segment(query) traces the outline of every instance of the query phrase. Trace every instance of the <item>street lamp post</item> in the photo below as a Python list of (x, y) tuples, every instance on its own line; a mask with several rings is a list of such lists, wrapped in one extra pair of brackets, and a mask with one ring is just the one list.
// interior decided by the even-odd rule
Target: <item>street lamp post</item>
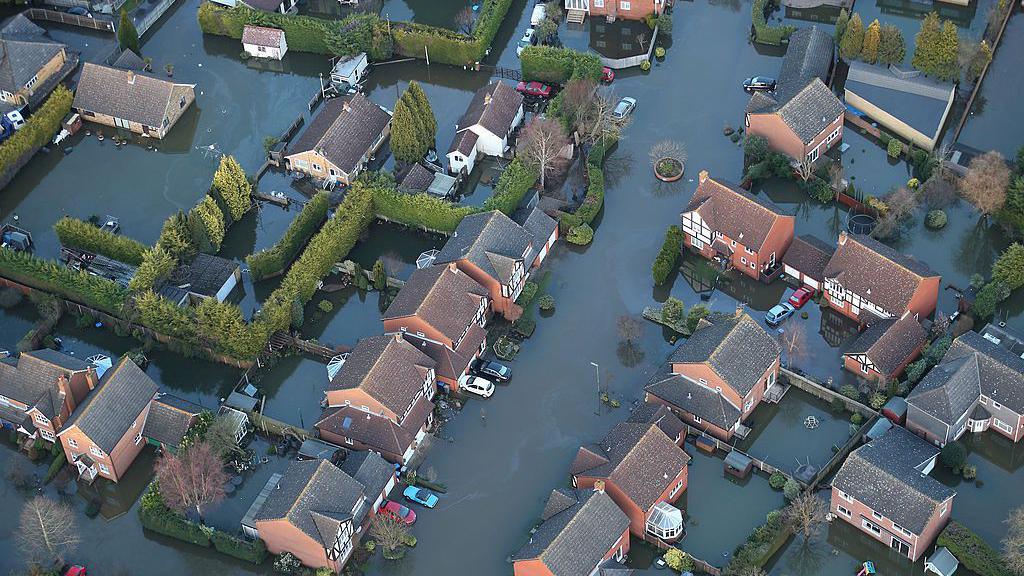
[(594, 415), (600, 415), (601, 399), (600, 374), (599, 367), (598, 363), (593, 362), (589, 362), (595, 369), (596, 373), (597, 393), (598, 391), (597, 397), (598, 401), (597, 408)]

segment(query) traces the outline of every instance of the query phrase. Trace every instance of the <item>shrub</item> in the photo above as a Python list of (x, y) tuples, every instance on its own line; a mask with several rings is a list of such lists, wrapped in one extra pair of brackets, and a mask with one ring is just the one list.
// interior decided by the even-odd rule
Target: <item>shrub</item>
[(72, 93), (62, 85), (58, 85), (39, 109), (29, 116), (24, 125), (7, 140), (0, 145), (0, 186), (5, 185), (38, 150), (49, 143), (61, 125), (63, 119), (70, 111), (73, 98)]
[(841, 387), (839, 392), (844, 396), (853, 400), (859, 400), (860, 394), (856, 387), (851, 384), (846, 384)]
[(536, 322), (531, 318), (524, 316), (514, 322), (513, 327), (513, 331), (520, 336), (524, 338), (528, 338), (532, 336), (536, 328)]
[(251, 255), (246, 258), (246, 262), (254, 282), (282, 272), (301, 250), (309, 239), (317, 230), (326, 219), (329, 206), (329, 192), (323, 191), (318, 193), (306, 204), (278, 242), (270, 248)]
[(53, 261), (39, 259), (27, 253), (0, 248), (0, 274), (7, 278), (43, 291), (113, 314), (118, 314), (129, 293), (122, 286), (109, 280), (65, 267)]
[(655, 48), (655, 52), (654, 53), (656, 58), (662, 59), (666, 56), (666, 51), (664, 47), (659, 46)]
[(908, 382), (914, 384), (920, 381), (929, 367), (924, 359), (920, 359), (908, 365), (905, 372)]
[(65, 216), (54, 225), (54, 229), (62, 245), (102, 255), (137, 267), (142, 261), (146, 245), (133, 239), (106, 231), (88, 222)]
[(972, 480), (976, 479), (977, 475), (977, 470), (976, 466), (972, 465), (965, 465), (962, 469), (962, 475), (965, 480)]
[(963, 566), (972, 572), (984, 576), (1012, 576), (1011, 572), (1005, 565), (998, 551), (994, 549), (971, 530), (954, 520), (949, 522), (937, 538), (937, 545), (945, 547), (958, 559)]
[(569, 243), (576, 245), (588, 245), (593, 239), (594, 231), (588, 224), (584, 223), (570, 230), (570, 231), (566, 238)]
[(539, 285), (535, 282), (531, 281), (527, 281), (524, 285), (519, 297), (517, 298), (516, 303), (523, 308), (531, 303), (539, 289)]
[(678, 325), (683, 319), (685, 308), (683, 302), (676, 298), (670, 296), (663, 305), (662, 310), (662, 320), (672, 326)]
[(834, 413), (842, 413), (845, 409), (845, 405), (843, 401), (839, 398), (834, 397), (830, 402), (831, 408)]
[(803, 184), (804, 189), (809, 196), (824, 204), (831, 202), (836, 195), (830, 183), (821, 178), (815, 177)]
[(677, 548), (669, 548), (664, 555), (664, 561), (671, 569), (678, 572), (687, 571), (692, 571), (694, 568), (694, 563), (692, 558), (684, 552)]
[(735, 550), (723, 573), (729, 575), (735, 575), (749, 573), (751, 568), (761, 568), (770, 558), (788, 540), (789, 532), (780, 514), (768, 513), (766, 523), (754, 529), (743, 544)]
[(210, 537), (200, 524), (190, 521), (166, 507), (160, 494), (157, 483), (153, 481), (142, 497), (138, 511), (140, 522), (146, 529), (190, 543), (206, 547), (210, 547)]
[(863, 416), (859, 413), (853, 413), (850, 419), (850, 423), (858, 426), (863, 423)]
[(870, 395), (869, 404), (872, 408), (876, 410), (880, 410), (884, 406), (887, 401), (887, 399), (885, 395), (879, 392), (875, 392)]
[(220, 164), (214, 175), (210, 191), (215, 194), (227, 209), (227, 215), (232, 222), (239, 221), (252, 206), (252, 185), (243, 169), (231, 155), (223, 155)]
[(957, 474), (963, 467), (967, 458), (967, 449), (959, 442), (955, 441), (946, 444), (941, 451), (940, 457), (943, 465), (950, 469)]
[(210, 539), (215, 549), (222, 553), (257, 565), (263, 562), (267, 555), (267, 550), (263, 540), (259, 539), (251, 542), (240, 539), (219, 530), (213, 530)]
[(555, 306), (555, 301), (552, 295), (546, 294), (540, 297), (538, 301), (538, 305), (541, 310), (546, 311), (550, 311), (554, 310)]
[(273, 565), (275, 572), (286, 574), (295, 574), (300, 572), (303, 568), (301, 561), (289, 552), (285, 552), (276, 558)]
[(129, 289), (135, 292), (153, 290), (158, 282), (169, 276), (177, 264), (176, 260), (160, 247), (157, 246), (145, 252), (143, 260), (129, 283)]
[(991, 277), (994, 282), (1000, 282), (1006, 285), (1010, 291), (1016, 290), (1024, 285), (1024, 245), (1017, 243), (1013, 243), (1007, 248), (993, 264)]
[(651, 64), (649, 60), (646, 59), (641, 62), (640, 67), (642, 71), (649, 71), (651, 68)]
[(483, 211), (498, 210), (510, 216), (516, 209), (526, 194), (538, 180), (538, 173), (536, 169), (528, 166), (517, 157), (502, 172), (494, 192), (492, 196), (486, 200), (483, 206)]
[(464, 217), (474, 212), (474, 207), (454, 204), (425, 193), (415, 194), (408, 194), (397, 191), (393, 186), (382, 185), (373, 187), (373, 208), (376, 215), (384, 220), (415, 228), (443, 233), (452, 233)]
[(925, 220), (925, 225), (931, 229), (940, 229), (946, 226), (948, 220), (946, 213), (942, 210), (932, 210), (927, 213)]
[(571, 78), (582, 78), (598, 81), (601, 75), (602, 66), (599, 58), (595, 53), (577, 51), (567, 48), (559, 48), (548, 46), (526, 46), (520, 55), (521, 68), (523, 79), (527, 81), (537, 80), (545, 83), (564, 84)]
[(710, 309), (706, 306), (702, 304), (695, 304), (689, 311), (686, 321), (688, 330), (692, 332), (696, 330), (700, 320), (706, 317), (710, 314)]
[[(46, 475), (44, 481), (47, 484), (53, 480), (67, 462), (65, 453), (62, 449), (55, 457), (49, 467)], [(55, 445), (59, 445), (59, 443), (55, 443)]]
[(782, 473), (778, 471), (772, 473), (769, 479), (769, 483), (771, 487), (775, 490), (782, 490), (788, 478)]
[(901, 154), (903, 149), (902, 144), (899, 140), (895, 138), (891, 138), (887, 144), (887, 153), (889, 157), (894, 158), (898, 158)]
[(675, 267), (682, 245), (683, 236), (679, 227), (675, 225), (671, 225), (666, 232), (664, 240), (660, 250), (652, 265), (652, 275), (656, 285), (661, 285), (666, 281)]
[(195, 206), (188, 212), (188, 221), (194, 243), (200, 251), (213, 254), (219, 251), (226, 231), (226, 225), (223, 212), (213, 198), (207, 195)]
[(787, 500), (794, 500), (800, 494), (801, 488), (799, 484), (791, 478), (785, 482), (783, 489), (784, 495)]
[(795, 27), (791, 26), (770, 26), (767, 22), (767, 13), (773, 6), (772, 0), (754, 0), (752, 7), (752, 22), (754, 30), (753, 37), (755, 42), (772, 45), (779, 45), (795, 31)]
[(1011, 292), (1009, 288), (1005, 283), (998, 281), (993, 281), (986, 284), (978, 291), (972, 310), (975, 316), (979, 319), (986, 319), (993, 316), (999, 303), (1008, 298)]

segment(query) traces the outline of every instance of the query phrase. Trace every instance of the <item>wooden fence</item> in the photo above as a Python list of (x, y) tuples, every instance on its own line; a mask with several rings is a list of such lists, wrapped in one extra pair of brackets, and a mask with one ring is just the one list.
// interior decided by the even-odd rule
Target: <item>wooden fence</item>
[(1006, 13), (996, 37), (992, 44), (991, 49), (993, 56), (992, 60), (986, 64), (974, 85), (973, 89), (960, 119), (954, 132), (951, 142), (956, 142), (959, 138), (961, 132), (970, 116), (970, 111), (977, 96), (980, 91), (982, 84), (991, 66), (992, 61), (994, 61), (996, 50), (1002, 38), (1010, 18), (1015, 11), (1016, 1), (1011, 1), (1007, 8)]
[(41, 20), (66, 24), (102, 31), (114, 33), (114, 25), (112, 21), (103, 20), (40, 8), (27, 8), (23, 14), (31, 20)]
[(656, 26), (652, 33), (648, 48), (646, 54), (639, 55), (625, 58), (615, 59), (603, 57), (600, 58), (602, 65), (615, 69), (623, 69), (641, 65), (643, 61), (650, 61), (655, 45), (659, 30)]
[(845, 408), (849, 411), (859, 413), (867, 419), (877, 416), (878, 412), (866, 405), (845, 396), (786, 368), (782, 368), (781, 371), (787, 378), (791, 384), (825, 401), (830, 402), (837, 398), (843, 402)]
[(797, 480), (783, 470), (779, 469), (764, 461), (756, 458), (736, 448), (730, 444), (708, 434), (703, 431), (684, 422), (686, 429), (687, 435), (700, 436), (712, 441), (715, 445), (717, 450), (721, 450), (727, 454), (731, 452), (735, 451), (751, 459), (753, 465), (761, 471), (769, 475), (777, 473), (783, 474), (789, 479)]
[(808, 487), (808, 491), (813, 491), (821, 481), (830, 475), (860, 443), (864, 435), (874, 424), (881, 416), (877, 416), (868, 418), (858, 431), (850, 437), (847, 441), (833, 456), (829, 461), (814, 477)]

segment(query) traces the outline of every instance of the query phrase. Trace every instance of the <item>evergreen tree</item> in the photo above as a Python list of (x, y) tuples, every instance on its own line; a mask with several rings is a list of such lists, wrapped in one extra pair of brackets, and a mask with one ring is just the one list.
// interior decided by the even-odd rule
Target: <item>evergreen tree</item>
[(157, 245), (170, 255), (176, 260), (189, 260), (195, 255), (196, 249), (193, 243), (192, 236), (185, 213), (179, 210), (164, 223)]
[(939, 45), (942, 33), (939, 18), (937, 12), (930, 12), (923, 20), (919, 31), (915, 37), (915, 48), (912, 63), (913, 67), (929, 75), (935, 75), (939, 65)]
[(886, 24), (881, 27), (878, 54), (878, 61), (884, 64), (901, 64), (905, 56), (905, 42), (901, 30), (893, 24)]
[(374, 289), (378, 291), (384, 291), (387, 287), (387, 275), (383, 261), (379, 258), (374, 264), (372, 271)]
[(118, 43), (121, 50), (131, 50), (137, 54), (140, 54), (139, 39), (137, 31), (131, 19), (126, 11), (122, 8), (120, 12), (120, 18), (117, 33)]
[(225, 232), (225, 225), (223, 213), (212, 197), (208, 195), (189, 212), (189, 224), (195, 244), (202, 252), (215, 253), (219, 251)]
[(854, 61), (860, 57), (862, 48), (864, 43), (864, 27), (859, 14), (854, 13), (847, 26), (840, 43), (840, 54), (843, 59), (847, 61)]
[(958, 57), (959, 53), (959, 45), (958, 28), (952, 21), (946, 20), (943, 25), (938, 46), (938, 67), (935, 75), (942, 80), (955, 80), (959, 75)]
[(437, 127), (436, 119), (428, 99), (425, 93), (417, 82), (411, 80), (407, 92), (414, 103), (421, 126), (421, 132), (420, 137), (430, 150), (435, 147)]
[(421, 129), (415, 110), (408, 102), (404, 95), (396, 103), (392, 119), (391, 142), (391, 149), (397, 161), (408, 163), (416, 162), (423, 158), (427, 150), (420, 137)]
[(865, 33), (861, 57), (864, 61), (872, 64), (877, 61), (880, 42), (880, 31), (881, 25), (876, 18), (868, 27)]
[(992, 52), (986, 40), (983, 39), (978, 45), (978, 49), (973, 55), (968, 65), (968, 80), (973, 81), (979, 77), (984, 69), (992, 60)]
[(838, 45), (841, 41), (847, 28), (850, 18), (849, 12), (843, 7), (835, 23), (834, 36), (834, 42)]
[(237, 161), (232, 156), (226, 155), (221, 158), (220, 164), (214, 175), (212, 186), (228, 210), (228, 214), (233, 221), (239, 221), (252, 206), (252, 187), (244, 171)]

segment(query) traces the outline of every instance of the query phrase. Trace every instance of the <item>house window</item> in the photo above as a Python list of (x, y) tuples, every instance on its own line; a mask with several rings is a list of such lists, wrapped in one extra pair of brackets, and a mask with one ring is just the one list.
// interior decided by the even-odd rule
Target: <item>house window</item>
[(756, 265), (755, 262), (751, 262), (750, 261), (749, 266), (751, 269), (756, 269)]
[(744, 246), (744, 250), (747, 254), (752, 255), (756, 254), (755, 253), (754, 251), (749, 248), (745, 247)]
[(698, 250), (702, 250), (704, 246), (704, 244), (702, 241), (695, 237), (691, 237), (690, 241), (692, 246)]
[(818, 158), (819, 151), (817, 147), (816, 147), (807, 154), (807, 159), (812, 162), (816, 161)]
[(840, 490), (838, 493), (841, 498), (849, 502), (854, 502), (854, 499), (848, 494)]
[(31, 88), (36, 84), (38, 80), (38, 76), (33, 76), (26, 84), (26, 88)]
[(620, 1), (620, 9), (625, 11), (629, 11), (631, 8), (631, 3), (628, 1), (624, 0)]
[(770, 372), (768, 376), (767, 383), (768, 387), (771, 387), (775, 382), (776, 378), (776, 374), (773, 370), (772, 372)]
[(732, 240), (730, 244), (731, 247), (734, 248), (735, 248), (737, 243), (736, 242), (735, 240)]
[(741, 257), (741, 263), (745, 265), (747, 264), (747, 260), (746, 257)]
[(77, 441), (73, 438), (68, 438), (68, 445), (73, 448), (77, 448), (78, 446)]
[(185, 96), (181, 96), (179, 100), (179, 108), (184, 108), (186, 104), (186, 100)]
[(873, 517), (878, 520), (882, 520), (884, 517), (884, 516), (873, 510), (872, 511), (871, 513)]
[(862, 526), (869, 531), (874, 534), (878, 536), (882, 534), (881, 528), (873, 523), (863, 518), (862, 522)]
[[(603, 8), (604, 6), (604, 0), (594, 0), (594, 7), (597, 8)], [(599, 30), (599, 32), (603, 31), (604, 30)]]
[(752, 398), (747, 400), (744, 404), (744, 412), (748, 411), (752, 408), (753, 404), (753, 400)]
[(49, 431), (44, 429), (40, 429), (39, 431), (43, 438), (51, 442), (55, 442), (55, 436)]
[(994, 400), (992, 400), (992, 407), (996, 409), (1001, 409), (1003, 406), (998, 402)]
[(353, 445), (354, 443), (354, 441), (350, 438), (346, 437), (345, 439), (345, 443), (348, 445)]
[(304, 160), (298, 159), (293, 162), (294, 163), (296, 167), (303, 170), (308, 168), (308, 162)]
[(95, 446), (91, 446), (90, 451), (94, 456), (99, 457), (103, 457), (104, 455), (102, 451), (98, 449), (99, 448)]
[(134, 444), (137, 445), (141, 442), (142, 438), (142, 434), (141, 432), (135, 436), (134, 440)]
[(313, 170), (318, 172), (322, 171), (322, 169), (316, 162), (312, 163), (312, 168)]
[(104, 464), (99, 462), (98, 466), (101, 473), (110, 475), (110, 471), (109, 468)]
[(266, 52), (266, 48), (263, 46), (258, 46), (257, 48), (258, 52), (262, 52), (260, 53)]
[(167, 128), (169, 125), (169, 118), (165, 117), (163, 120), (162, 125), (162, 127)]
[(849, 518), (853, 515), (852, 514), (850, 510), (845, 507), (841, 505), (838, 505), (837, 508), (838, 512)]
[(941, 517), (945, 515), (947, 513), (948, 509), (948, 503), (944, 503), (941, 508), (939, 516)]
[(913, 536), (913, 533), (894, 522), (893, 521), (892, 525), (894, 529), (900, 532), (909, 537)]
[(862, 362), (860, 365), (860, 371), (865, 374), (869, 372), (866, 362)]
[(49, 420), (41, 414), (36, 413), (35, 417), (35, 421), (40, 424), (47, 425), (49, 422)]
[(987, 405), (987, 398), (983, 396), (981, 396), (979, 402), (982, 405)]
[(998, 429), (1006, 433), (1011, 434), (1013, 433), (1013, 427), (1005, 423), (997, 418), (993, 418), (993, 425)]
[(702, 419), (698, 416), (694, 414), (692, 417), (694, 422), (699, 424), (702, 423)]
[(596, 40), (595, 43), (595, 47), (598, 48), (605, 48), (607, 43), (603, 40)]

